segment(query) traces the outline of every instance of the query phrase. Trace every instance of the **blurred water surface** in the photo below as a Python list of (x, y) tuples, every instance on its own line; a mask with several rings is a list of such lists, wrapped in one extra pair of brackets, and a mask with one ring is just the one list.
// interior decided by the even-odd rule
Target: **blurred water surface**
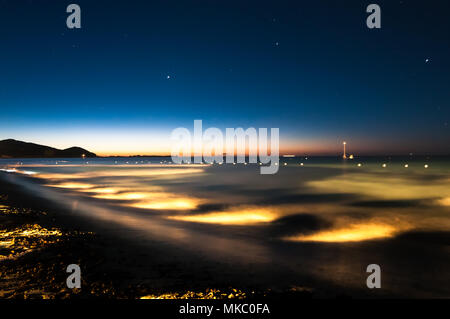
[(206, 255), (210, 258), (237, 264), (257, 263), (286, 267), (289, 271), (286, 275), (294, 283), (297, 278), (313, 278), (345, 287), (365, 289), (366, 265), (374, 263), (379, 264), (383, 272), (383, 288), (390, 293), (407, 296), (434, 297), (450, 296), (450, 169), (450, 159), (445, 157), (419, 157), (395, 158), (373, 157), (350, 160), (328, 157), (298, 157), (281, 159), (279, 172), (274, 175), (259, 175), (259, 164), (190, 164), (182, 165), (172, 164), (170, 158), (130, 158), (58, 159), (0, 159), (2, 177), (24, 185), (30, 190), (69, 207), (73, 212), (102, 223), (109, 223), (119, 232), (124, 232), (140, 241), (147, 238)]

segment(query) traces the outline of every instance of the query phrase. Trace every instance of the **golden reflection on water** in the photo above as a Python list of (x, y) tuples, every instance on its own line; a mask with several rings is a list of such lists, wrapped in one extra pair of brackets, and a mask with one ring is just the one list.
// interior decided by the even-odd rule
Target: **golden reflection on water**
[(148, 169), (144, 168), (138, 169), (119, 169), (116, 166), (114, 169), (93, 171), (85, 172), (61, 174), (62, 173), (36, 173), (32, 176), (35, 177), (45, 179), (59, 180), (64, 179), (81, 179), (85, 178), (108, 177), (149, 177), (156, 176), (165, 177), (176, 176), (186, 174), (192, 174), (203, 173), (205, 169), (199, 168), (179, 168), (179, 166), (175, 166), (178, 168), (152, 168)]
[(191, 215), (177, 216), (172, 216), (166, 217), (170, 219), (190, 222), (207, 223), (219, 224), (228, 225), (248, 225), (271, 222), (277, 218), (276, 214), (270, 210), (265, 208), (248, 208), (244, 209), (239, 209), (228, 211), (215, 212), (204, 214)]
[(102, 194), (94, 195), (92, 197), (101, 199), (120, 200), (134, 200), (146, 198), (148, 197), (148, 193), (139, 192), (135, 192), (111, 193), (107, 192), (106, 194)]
[(377, 174), (362, 174), (348, 174), (317, 181), (310, 181), (308, 185), (322, 192), (334, 192), (362, 194), (382, 199), (415, 199), (432, 198), (446, 196), (450, 196), (450, 182), (446, 180), (437, 180), (428, 183), (422, 179), (414, 179), (407, 176), (389, 176)]
[[(115, 221), (121, 226), (146, 232), (163, 241), (174, 243), (180, 247), (203, 251), (214, 257), (231, 256), (247, 261), (262, 260), (266, 263), (274, 260), (271, 246), (266, 244), (264, 236), (270, 233), (283, 240), (302, 243), (309, 242), (322, 243), (325, 247), (341, 244), (389, 239), (409, 230), (449, 230), (450, 183), (441, 176), (417, 176), (408, 168), (408, 174), (373, 174), (363, 165), (358, 173), (346, 172), (342, 175), (327, 175), (326, 170), (321, 176), (297, 175), (277, 175), (266, 185), (241, 173), (214, 176), (213, 172), (198, 179), (187, 179), (176, 172), (181, 170), (185, 173), (199, 173), (201, 169), (170, 169), (158, 168), (161, 172), (143, 174), (145, 170), (137, 169), (121, 172), (112, 169), (108, 171), (61, 174), (55, 180), (47, 181), (53, 187), (66, 188), (100, 200), (86, 202), (80, 210), (106, 221)], [(46, 235), (45, 229), (40, 232), (19, 229), (15, 234), (9, 233), (0, 238), (0, 248), (4, 251), (24, 251), (32, 246), (22, 238), (41, 238), (47, 242), (60, 235)], [(216, 290), (156, 294), (151, 290), (152, 294), (146, 295), (141, 299), (215, 299), (242, 296), (239, 292), (231, 294)], [(325, 221), (334, 226), (313, 232), (304, 232), (308, 227), (308, 219), (286, 219), (280, 222), (276, 220), (291, 215), (309, 215), (313, 221)], [(236, 205), (231, 209), (215, 209), (197, 214), (183, 211), (195, 209), (202, 203)], [(126, 211), (125, 206), (146, 209), (177, 210), (181, 211), (159, 214), (136, 214)], [(237, 229), (238, 236), (234, 235), (235, 228), (229, 226), (230, 238), (226, 238), (212, 226), (206, 224), (250, 226)], [(338, 263), (340, 274), (350, 270), (349, 260), (358, 259), (349, 254)], [(161, 187), (155, 188), (158, 183), (155, 179), (139, 180), (140, 176), (164, 176), (175, 179), (171, 181), (164, 180)], [(119, 208), (103, 207), (100, 199), (117, 200)], [(263, 225), (262, 232), (251, 230), (248, 238), (240, 235), (256, 225)], [(276, 196), (294, 194), (292, 201), (276, 201)], [(350, 196), (341, 196), (328, 200), (327, 194), (346, 193)], [(404, 206), (395, 204), (394, 200), (407, 200)], [(203, 191), (209, 186), (216, 186), (213, 193)], [(204, 223), (203, 227), (194, 227), (188, 223)], [(265, 232), (266, 228), (271, 230), (273, 220), (276, 232)], [(386, 199), (393, 200), (393, 203), (377, 203)], [(290, 262), (290, 256), (285, 260), (279, 257), (278, 261)], [(279, 192), (270, 192), (271, 188), (280, 188)], [(182, 193), (185, 186), (189, 190), (189, 194)], [(326, 196), (313, 197), (320, 192)], [(87, 178), (68, 182), (73, 178)], [(245, 192), (246, 188), (259, 192)], [(209, 232), (202, 232), (209, 227), (213, 229)], [(96, 181), (94, 177), (107, 177)], [(417, 199), (421, 200), (419, 204), (413, 203)], [(177, 222), (167, 222), (166, 218)], [(118, 176), (131, 178), (113, 178)]]
[(196, 209), (203, 200), (193, 197), (179, 196), (173, 193), (165, 192), (122, 192), (116, 193), (121, 190), (118, 188), (92, 188), (94, 185), (79, 183), (62, 183), (60, 184), (47, 184), (46, 186), (51, 187), (73, 189), (86, 193), (93, 193), (90, 197), (101, 199), (134, 201), (134, 202), (123, 204), (125, 206), (146, 209), (186, 210)]
[(196, 199), (187, 197), (177, 197), (173, 198), (161, 199), (157, 199), (150, 201), (142, 201), (134, 203), (129, 204), (128, 206), (145, 209), (156, 209), (179, 210), (188, 210), (197, 208), (200, 201)]
[[(398, 208), (369, 206), (362, 208), (356, 206), (352, 207), (349, 202), (318, 202), (310, 201), (259, 206), (249, 204), (253, 198), (245, 196), (244, 200), (231, 209), (194, 214), (165, 216), (165, 218), (185, 222), (226, 225), (258, 225), (268, 223), (289, 215), (307, 213), (334, 223), (334, 228), (312, 234), (287, 237), (282, 239), (299, 241), (344, 242), (389, 238), (407, 229), (417, 228), (438, 229), (450, 229), (448, 218), (437, 222), (443, 218), (436, 209), (424, 215), (419, 207)], [(210, 197), (199, 198), (194, 191), (190, 195), (178, 193), (170, 184), (158, 187), (156, 182), (144, 183), (140, 181), (134, 184), (132, 179), (123, 179), (122, 177), (160, 176), (177, 179), (180, 174), (195, 174), (204, 172), (202, 167), (172, 165), (168, 166), (121, 168), (117, 166), (97, 170), (63, 174), (34, 174), (33, 177), (53, 178), (61, 182), (53, 181), (48, 186), (75, 190), (93, 198), (122, 201), (118, 205), (143, 209), (185, 211), (193, 210), (205, 203), (215, 203), (222, 198), (227, 198), (227, 192), (214, 198)], [(439, 178), (427, 179), (420, 173), (411, 171), (407, 174), (385, 174), (386, 171), (376, 172), (366, 169), (364, 171), (352, 172), (317, 180), (310, 180), (303, 184), (306, 195), (310, 193), (342, 193), (354, 195), (360, 201), (404, 200), (431, 199), (430, 204), (446, 207), (450, 206), (450, 183), (448, 179)], [(101, 179), (101, 184), (95, 184), (94, 177), (119, 177), (104, 186), (105, 179)], [(241, 176), (231, 176), (222, 182), (226, 187), (228, 183), (239, 183)], [(282, 181), (278, 180), (283, 186), (291, 184), (294, 191), (299, 184), (294, 184), (294, 179), (287, 179)], [(66, 181), (62, 179), (89, 178), (89, 183)], [(346, 219), (352, 212), (358, 214), (366, 220)], [(399, 227), (396, 218), (411, 225), (409, 228)], [(375, 213), (379, 218), (374, 222), (373, 217)], [(205, 184), (208, 185), (208, 180), (204, 179)]]
[(438, 199), (438, 204), (442, 205), (443, 206), (450, 206), (450, 197), (445, 197), (447, 198), (443, 198), (439, 200)]
[[(164, 191), (164, 188), (151, 185), (139, 186), (145, 189), (142, 191), (128, 191), (124, 188), (104, 185), (103, 187), (93, 184), (78, 182), (61, 182), (44, 185), (48, 187), (71, 189), (85, 193), (94, 198), (112, 200), (130, 201), (131, 203), (121, 204), (125, 206), (146, 209), (185, 210), (189, 210), (196, 209), (203, 200), (189, 196), (181, 195)], [(176, 164), (176, 168), (129, 169), (123, 170), (118, 170), (115, 166), (115, 170), (66, 174), (37, 174), (37, 177), (41, 178), (62, 179), (86, 177), (90, 178), (107, 176), (112, 177), (137, 176), (137, 177), (148, 176), (163, 176), (165, 177), (176, 176), (180, 174), (193, 174), (203, 172), (203, 169), (195, 168), (181, 168)]]
[(79, 191), (84, 192), (99, 194), (113, 194), (118, 192), (120, 190), (117, 188), (106, 187), (104, 188), (96, 188), (82, 189)]
[[(339, 242), (346, 242), (390, 238), (402, 232), (413, 229), (422, 230), (429, 230), (448, 231), (450, 227), (449, 219), (438, 206), (450, 207), (450, 180), (443, 178), (427, 180), (421, 174), (397, 175), (372, 174), (366, 173), (353, 173), (328, 178), (323, 180), (311, 181), (307, 184), (317, 191), (326, 193), (335, 192), (363, 195), (365, 199), (370, 201), (397, 200), (428, 200), (429, 208), (411, 205), (404, 208), (398, 207), (364, 207), (368, 222), (355, 223), (339, 216), (332, 216), (332, 220), (336, 222), (338, 226), (331, 230), (322, 231), (315, 234), (292, 236), (283, 239), (294, 241)], [(369, 219), (375, 214), (383, 220), (374, 222)], [(354, 207), (342, 206), (351, 212)], [(336, 207), (329, 210), (337, 211)]]
[(134, 201), (131, 203), (122, 204), (131, 207), (146, 209), (157, 209), (180, 210), (188, 210), (197, 208), (201, 201), (202, 200), (196, 198), (183, 196), (179, 196), (173, 193), (159, 191), (157, 192), (128, 192), (97, 194), (91, 196), (95, 198), (111, 200), (121, 200)]
[(319, 242), (350, 242), (389, 238), (393, 236), (397, 231), (395, 227), (387, 224), (372, 224), (355, 224), (345, 228), (323, 231), (309, 235), (301, 235), (288, 237), (284, 238), (289, 241)]
[(88, 189), (93, 187), (96, 185), (91, 184), (81, 183), (77, 183), (65, 182), (67, 183), (53, 184), (48, 184), (44, 186), (58, 188), (77, 189)]

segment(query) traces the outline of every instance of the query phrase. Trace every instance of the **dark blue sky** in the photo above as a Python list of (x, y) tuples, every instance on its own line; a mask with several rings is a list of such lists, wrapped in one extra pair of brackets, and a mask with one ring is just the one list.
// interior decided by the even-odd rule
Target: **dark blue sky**
[[(450, 5), (447, 0), (417, 1), (244, 1), (169, 1), (41, 1), (0, 0), (0, 138), (15, 138), (59, 147), (82, 146), (101, 154), (168, 153), (167, 141), (172, 129), (181, 126), (191, 128), (195, 119), (202, 119), (205, 127), (279, 127), (284, 152), (332, 154), (340, 150), (341, 140), (347, 140), (350, 151), (359, 154), (450, 153), (450, 18)], [(373, 31), (366, 27), (366, 5), (378, 3), (382, 10), (382, 29)], [(82, 12), (82, 29), (66, 28), (66, 6), (71, 3), (80, 4)]]

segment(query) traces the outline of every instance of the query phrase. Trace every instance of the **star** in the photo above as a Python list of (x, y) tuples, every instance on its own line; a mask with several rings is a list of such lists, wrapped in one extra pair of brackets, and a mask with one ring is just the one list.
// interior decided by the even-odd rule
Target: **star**
[(279, 46), (279, 42), (277, 42), (276, 41), (275, 46)]
[(427, 58), (425, 59), (425, 63), (427, 63), (431, 60), (428, 58)]
[(169, 79), (172, 77), (169, 75), (168, 74), (166, 78)]

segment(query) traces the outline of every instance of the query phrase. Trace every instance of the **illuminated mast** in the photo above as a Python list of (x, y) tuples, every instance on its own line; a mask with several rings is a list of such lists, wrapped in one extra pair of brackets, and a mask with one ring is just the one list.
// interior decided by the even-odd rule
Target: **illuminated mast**
[(343, 159), (346, 159), (347, 158), (346, 153), (346, 143), (344, 140), (343, 145)]

